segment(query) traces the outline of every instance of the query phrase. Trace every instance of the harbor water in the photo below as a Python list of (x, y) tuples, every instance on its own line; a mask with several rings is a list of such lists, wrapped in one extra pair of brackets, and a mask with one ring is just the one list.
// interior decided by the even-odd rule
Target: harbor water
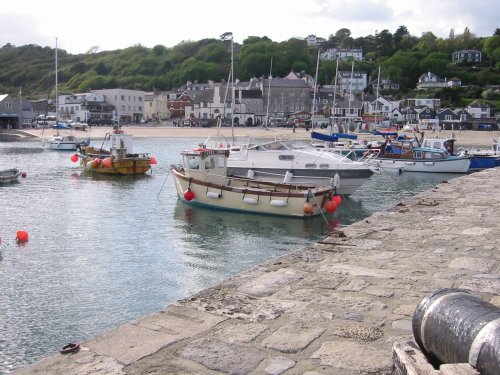
[[(229, 276), (324, 238), (328, 232), (364, 218), (376, 212), (390, 208), (399, 202), (456, 175), (383, 174), (375, 175), (352, 196), (344, 199), (339, 209), (332, 215), (303, 220), (192, 208), (178, 201), (169, 171), (170, 165), (180, 163), (180, 150), (196, 147), (203, 139), (137, 138), (134, 142), (134, 152), (148, 152), (159, 161), (150, 174), (138, 177), (113, 177), (88, 175), (81, 171), (79, 164), (70, 161), (72, 153), (42, 150), (40, 142), (0, 142), (0, 169), (19, 167), (27, 176), (14, 184), (0, 186), (0, 341), (0, 374), (5, 374), (52, 354), (69, 342), (79, 342), (108, 331), (121, 324), (163, 308), (168, 304), (214, 284)], [(29, 233), (29, 241), (23, 245), (16, 242), (16, 233), (19, 229)]]

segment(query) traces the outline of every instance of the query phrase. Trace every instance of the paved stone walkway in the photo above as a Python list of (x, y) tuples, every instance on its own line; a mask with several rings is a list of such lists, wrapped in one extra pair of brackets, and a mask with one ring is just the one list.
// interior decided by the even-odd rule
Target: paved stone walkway
[(379, 213), (330, 235), (322, 241), (228, 279), (216, 286), (168, 306), (164, 310), (144, 317), (83, 343), (80, 352), (67, 355), (56, 354), (18, 371), (14, 374), (107, 374), (330, 374), (390, 374), (392, 365), (391, 351), (394, 342), (412, 339), (411, 321), (414, 308), (429, 293), (441, 288), (456, 287), (466, 289), (500, 306), (500, 167), (451, 180), (396, 206), (388, 211)]

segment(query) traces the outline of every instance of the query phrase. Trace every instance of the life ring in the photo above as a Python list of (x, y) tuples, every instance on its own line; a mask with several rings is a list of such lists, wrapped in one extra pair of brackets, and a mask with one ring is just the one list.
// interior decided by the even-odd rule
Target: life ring
[(79, 351), (80, 347), (81, 346), (77, 343), (68, 343), (60, 349), (60, 353), (63, 354), (67, 354)]

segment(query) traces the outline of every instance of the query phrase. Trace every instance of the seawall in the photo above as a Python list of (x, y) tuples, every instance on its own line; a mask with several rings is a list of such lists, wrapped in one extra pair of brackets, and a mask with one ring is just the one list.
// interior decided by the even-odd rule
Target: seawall
[(392, 370), (392, 349), (394, 343), (413, 339), (411, 322), (414, 309), (424, 296), (437, 289), (452, 287), (466, 289), (495, 305), (500, 305), (500, 167), (453, 179), (399, 204), (393, 208), (346, 227), (321, 241), (232, 277), (215, 286), (167, 306), (164, 310), (143, 317), (82, 343), (80, 351), (70, 354), (56, 354), (19, 370), (13, 374), (251, 374), (390, 374)]

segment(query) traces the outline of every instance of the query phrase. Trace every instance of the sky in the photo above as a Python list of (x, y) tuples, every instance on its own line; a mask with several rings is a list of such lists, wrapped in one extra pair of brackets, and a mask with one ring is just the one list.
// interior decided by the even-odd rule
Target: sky
[(184, 41), (196, 41), (207, 38), (217, 38), (225, 32), (232, 32), (235, 43), (242, 43), (248, 36), (267, 37), (276, 42), (282, 42), (294, 37), (302, 39), (312, 34), (326, 39), (342, 28), (350, 29), (352, 38), (374, 35), (385, 29), (393, 34), (401, 24), (406, 26), (411, 35), (419, 37), (425, 32), (430, 32), (439, 37), (448, 38), (453, 28), (455, 35), (463, 33), (466, 27), (478, 37), (491, 36), (500, 25), (500, 6), (498, 0), (286, 0), (191, 0), (186, 2), (167, 0), (148, 0), (141, 2), (102, 0), (87, 0), (82, 2), (53, 0), (15, 0), (2, 2), (0, 9), (0, 47), (8, 43), (17, 46), (32, 44), (54, 48), (57, 40), (57, 47), (73, 54), (84, 53), (95, 47), (100, 51), (123, 49), (138, 44), (149, 48), (159, 45), (172, 47)]

